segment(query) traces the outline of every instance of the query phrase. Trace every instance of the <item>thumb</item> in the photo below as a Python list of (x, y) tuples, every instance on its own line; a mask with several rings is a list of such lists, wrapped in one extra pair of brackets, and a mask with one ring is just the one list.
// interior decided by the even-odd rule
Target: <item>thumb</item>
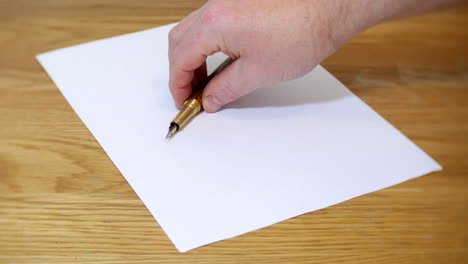
[(255, 79), (255, 75), (258, 78), (254, 73), (252, 67), (246, 59), (240, 58), (234, 62), (224, 70), (209, 81), (205, 88), (203, 95), (203, 107), (206, 112), (216, 112), (223, 106), (251, 92), (256, 88), (255, 84), (259, 82)]

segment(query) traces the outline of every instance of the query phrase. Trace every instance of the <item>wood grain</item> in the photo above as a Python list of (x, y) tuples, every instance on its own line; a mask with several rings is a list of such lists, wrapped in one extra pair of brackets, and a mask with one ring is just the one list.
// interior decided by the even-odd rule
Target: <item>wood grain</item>
[(54, 0), (0, 0), (0, 263), (293, 263), (468, 263), (468, 7), (461, 7), (425, 16), (383, 24), (362, 34), (324, 62), (324, 66), (367, 103), (444, 166), (444, 170), (328, 208), (292, 219), (270, 227), (183, 254), (178, 253), (158, 225), (34, 58), (36, 54), (58, 48), (145, 29), (176, 21), (202, 5), (204, 1), (181, 0), (165, 1), (84, 0), (78, 1)]

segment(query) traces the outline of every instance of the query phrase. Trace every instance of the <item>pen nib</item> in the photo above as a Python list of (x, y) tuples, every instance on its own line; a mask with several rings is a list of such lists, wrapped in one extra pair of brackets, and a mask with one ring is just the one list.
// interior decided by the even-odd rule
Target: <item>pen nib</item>
[(167, 134), (166, 139), (166, 140), (170, 140), (175, 134), (177, 131), (177, 125), (171, 125)]

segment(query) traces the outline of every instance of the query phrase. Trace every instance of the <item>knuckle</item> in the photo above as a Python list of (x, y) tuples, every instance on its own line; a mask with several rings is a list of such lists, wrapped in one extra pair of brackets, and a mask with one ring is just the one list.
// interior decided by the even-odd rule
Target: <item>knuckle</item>
[(177, 69), (174, 69), (169, 81), (169, 86), (173, 89), (177, 89), (182, 87), (186, 85), (187, 82), (186, 81), (184, 77), (179, 74)]
[(225, 19), (228, 12), (228, 9), (221, 4), (213, 3), (215, 4), (210, 5), (201, 16), (201, 23), (204, 25), (212, 25), (217, 24), (221, 22)]
[(170, 45), (175, 43), (177, 38), (177, 25), (176, 27), (172, 28), (169, 33), (168, 36), (169, 41)]
[(175, 80), (171, 75), (171, 78), (170, 78), (168, 83), (171, 91), (172, 91), (174, 90), (176, 85)]

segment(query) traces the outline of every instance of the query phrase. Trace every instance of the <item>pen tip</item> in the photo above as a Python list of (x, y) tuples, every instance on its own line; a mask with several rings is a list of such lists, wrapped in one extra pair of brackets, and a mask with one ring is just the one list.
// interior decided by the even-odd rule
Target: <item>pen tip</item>
[(168, 141), (174, 136), (177, 131), (177, 126), (175, 125), (171, 125), (167, 134), (166, 139)]

